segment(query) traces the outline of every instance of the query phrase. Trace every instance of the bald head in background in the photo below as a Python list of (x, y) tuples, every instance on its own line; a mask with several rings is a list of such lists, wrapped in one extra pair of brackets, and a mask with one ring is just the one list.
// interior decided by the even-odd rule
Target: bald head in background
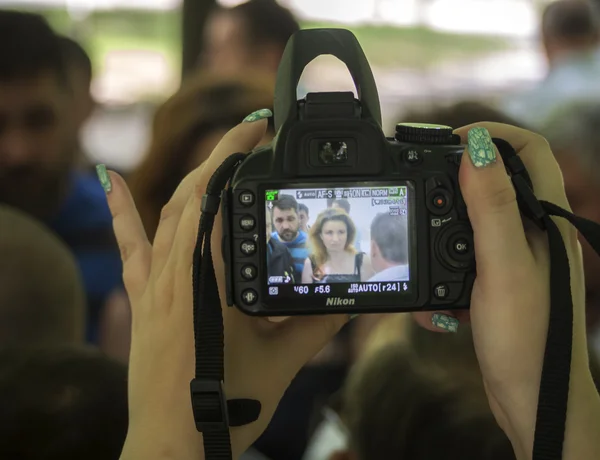
[(76, 262), (69, 250), (60, 240), (43, 225), (28, 215), (8, 206), (0, 205), (0, 347), (13, 346), (35, 346), (83, 343), (84, 339), (85, 313), (85, 295)]
[(543, 43), (549, 64), (552, 68), (556, 62), (571, 53), (597, 49), (600, 45), (600, 19), (599, 6), (590, 0), (559, 0), (547, 5), (542, 18), (542, 29)]

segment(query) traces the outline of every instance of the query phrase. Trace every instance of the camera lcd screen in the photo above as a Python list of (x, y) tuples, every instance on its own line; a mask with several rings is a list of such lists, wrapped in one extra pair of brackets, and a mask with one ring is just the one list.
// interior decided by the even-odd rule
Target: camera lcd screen
[(409, 294), (413, 291), (411, 272), (411, 229), (414, 216), (413, 187), (409, 181), (390, 185), (370, 184), (295, 188), (267, 189), (264, 197), (267, 242), (265, 255), (267, 291), (269, 297), (288, 298), (306, 295), (352, 295), (388, 293)]

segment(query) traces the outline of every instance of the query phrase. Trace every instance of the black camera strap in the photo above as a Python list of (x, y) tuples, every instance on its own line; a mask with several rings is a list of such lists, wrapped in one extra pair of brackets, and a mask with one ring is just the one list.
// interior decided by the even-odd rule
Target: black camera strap
[[(259, 401), (248, 399), (227, 400), (224, 391), (224, 335), (222, 310), (212, 258), (211, 239), (213, 224), (219, 209), (221, 198), (230, 179), (247, 154), (238, 153), (231, 156), (219, 167), (210, 180), (202, 204), (202, 212), (193, 262), (193, 299), (196, 367), (195, 376), (190, 385), (193, 411), (197, 430), (203, 433), (205, 460), (232, 460), (229, 428), (249, 424), (257, 420), (262, 409)], [(588, 241), (596, 253), (600, 256), (600, 225), (577, 216), (551, 203), (536, 200), (528, 174), (522, 162), (510, 144), (500, 139), (494, 139), (506, 166), (516, 192), (521, 212), (541, 229), (547, 231), (550, 254), (550, 291), (551, 299), (549, 323), (540, 387), (532, 460), (562, 460), (562, 456), (569, 391), (573, 325), (573, 303), (571, 293), (569, 259), (560, 231), (550, 215), (567, 219)]]

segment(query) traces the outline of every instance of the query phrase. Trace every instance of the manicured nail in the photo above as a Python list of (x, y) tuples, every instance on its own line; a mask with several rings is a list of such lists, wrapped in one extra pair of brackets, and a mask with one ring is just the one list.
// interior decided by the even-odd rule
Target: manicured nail
[(358, 314), (351, 314), (353, 315), (349, 315), (349, 321), (350, 321), (358, 317), (360, 315)]
[(450, 332), (456, 333), (458, 330), (459, 322), (457, 319), (447, 315), (439, 313), (434, 313), (432, 316), (432, 324), (436, 327), (444, 330)]
[(496, 162), (496, 153), (493, 142), (487, 129), (482, 127), (477, 127), (471, 129), (468, 133), (468, 149), (473, 165), (477, 168), (482, 168), (487, 166)]
[(262, 119), (271, 117), (273, 114), (271, 110), (267, 109), (261, 109), (252, 113), (246, 117), (243, 121), (244, 122), (255, 122)]
[(112, 185), (110, 177), (104, 164), (100, 164), (96, 166), (96, 171), (101, 184), (104, 190), (107, 195), (112, 189)]

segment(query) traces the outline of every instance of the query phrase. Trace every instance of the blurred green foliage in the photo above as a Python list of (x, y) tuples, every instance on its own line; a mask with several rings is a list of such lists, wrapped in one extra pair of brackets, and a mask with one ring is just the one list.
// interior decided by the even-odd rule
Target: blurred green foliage
[[(66, 11), (55, 9), (42, 12), (59, 32), (73, 35), (81, 41), (90, 54), (97, 70), (101, 70), (104, 57), (109, 50), (140, 49), (162, 53), (176, 69), (180, 66), (181, 40), (180, 11), (159, 12), (143, 11), (96, 11), (80, 23), (73, 24)], [(511, 41), (500, 37), (462, 35), (440, 32), (424, 28), (397, 28), (389, 26), (365, 26), (348, 27), (356, 34), (372, 65), (388, 67), (407, 67), (423, 69), (435, 64), (454, 59), (477, 57), (496, 51), (504, 50), (511, 47)], [(335, 26), (345, 26), (321, 23), (303, 23), (304, 28)]]

